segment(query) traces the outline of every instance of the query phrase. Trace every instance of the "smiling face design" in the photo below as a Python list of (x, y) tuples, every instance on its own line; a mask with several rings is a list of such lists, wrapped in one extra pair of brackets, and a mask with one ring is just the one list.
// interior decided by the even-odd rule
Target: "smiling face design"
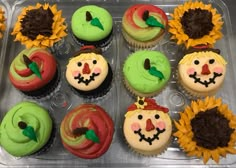
[(66, 70), (66, 78), (69, 83), (75, 88), (79, 90), (86, 91), (92, 90), (98, 88), (105, 79), (107, 75), (108, 71), (108, 65), (104, 57), (98, 54), (92, 53), (83, 53), (71, 59), (70, 60)]
[(206, 51), (202, 52), (196, 52), (189, 54), (188, 54), (180, 61), (178, 69), (180, 79), (187, 85), (191, 88), (198, 90), (205, 91), (209, 91), (213, 90), (221, 85), (224, 79), (226, 70), (226, 61), (218, 54), (214, 52), (210, 51)]
[(132, 111), (128, 111), (125, 116), (124, 127), (124, 134), (128, 143), (134, 148), (135, 148), (140, 151), (151, 151), (157, 149), (159, 149), (168, 141), (171, 134), (172, 129), (170, 117), (169, 117), (168, 113), (158, 110), (151, 110), (137, 109)]

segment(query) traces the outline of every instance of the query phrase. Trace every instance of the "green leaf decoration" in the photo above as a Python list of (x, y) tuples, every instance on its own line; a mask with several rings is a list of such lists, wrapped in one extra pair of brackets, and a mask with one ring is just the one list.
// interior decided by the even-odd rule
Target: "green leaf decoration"
[(85, 137), (90, 140), (91, 140), (96, 143), (99, 143), (99, 139), (94, 131), (95, 130), (88, 130), (87, 132), (86, 130)]
[(97, 18), (93, 18), (90, 23), (90, 24), (99, 28), (102, 30), (104, 30), (103, 26), (98, 18), (96, 17)]
[(151, 75), (155, 76), (161, 79), (164, 79), (164, 76), (162, 72), (156, 69), (156, 67), (151, 67), (148, 71)]
[(146, 24), (152, 27), (162, 27), (160, 28), (165, 29), (164, 25), (159, 22), (155, 17), (151, 16), (149, 16), (145, 22), (146, 22)]
[(31, 62), (33, 63), (29, 64), (29, 67), (32, 72), (38, 77), (41, 79), (42, 79), (42, 77), (38, 66), (35, 62)]
[(37, 142), (37, 138), (33, 127), (29, 126), (27, 126), (24, 130), (23, 128), (23, 133), (22, 131), (23, 135), (24, 135), (31, 139), (31, 140), (35, 140), (33, 141)]

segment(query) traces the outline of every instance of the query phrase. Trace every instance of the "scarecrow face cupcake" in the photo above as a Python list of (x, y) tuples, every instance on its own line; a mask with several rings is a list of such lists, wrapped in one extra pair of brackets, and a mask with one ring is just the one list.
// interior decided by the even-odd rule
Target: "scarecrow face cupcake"
[(169, 27), (170, 25), (169, 31), (172, 35), (171, 39), (177, 40), (177, 44), (184, 44), (187, 48), (200, 45), (213, 45), (216, 41), (222, 37), (221, 29), (223, 24), (223, 22), (221, 18), (221, 15), (217, 13), (216, 9), (212, 8), (211, 4), (203, 4), (203, 2), (202, 2), (197, 1), (193, 2), (189, 1), (191, 2), (186, 2), (182, 5), (176, 7), (173, 14), (171, 14), (172, 20), (169, 21)]
[(159, 154), (164, 151), (169, 143), (169, 138), (170, 140), (172, 130), (172, 126), (170, 118), (168, 114), (168, 109), (164, 107), (157, 105), (154, 99), (146, 98), (138, 98), (138, 101), (130, 106), (126, 114), (125, 115), (125, 119), (123, 129), (124, 134), (127, 142), (133, 150), (144, 155), (155, 155)]
[(19, 41), (28, 48), (35, 47), (40, 47), (42, 48), (51, 47), (57, 42), (67, 35), (66, 32), (65, 19), (61, 17), (62, 12), (57, 10), (57, 5), (50, 6), (49, 4), (44, 4), (44, 5), (37, 3), (36, 6), (29, 6), (24, 8), (18, 17), (17, 21), (14, 27), (12, 34), (16, 36), (15, 41)]
[(225, 157), (227, 153), (228, 154), (236, 154), (235, 144), (236, 140), (236, 134), (235, 130), (236, 126), (236, 117), (228, 107), (226, 104), (223, 104), (220, 98), (216, 99), (215, 97), (208, 97), (203, 100), (192, 101), (190, 105), (186, 107), (184, 111), (180, 113), (180, 119), (177, 121), (175, 121), (175, 125), (178, 131), (173, 134), (178, 138), (178, 142), (181, 148), (186, 152), (188, 156), (195, 156), (199, 158), (203, 158), (203, 162), (206, 164), (209, 159), (213, 159), (217, 164), (219, 161), (221, 156)]

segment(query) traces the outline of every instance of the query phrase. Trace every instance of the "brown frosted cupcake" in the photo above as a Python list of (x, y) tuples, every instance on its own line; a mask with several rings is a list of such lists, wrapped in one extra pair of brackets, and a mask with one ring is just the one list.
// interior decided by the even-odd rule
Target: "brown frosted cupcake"
[(235, 144), (236, 140), (236, 130), (235, 132), (236, 124), (236, 117), (226, 104), (222, 102), (221, 98), (207, 97), (203, 100), (192, 101), (190, 105), (186, 107), (184, 111), (180, 113), (180, 119), (177, 121), (175, 121), (175, 125), (178, 131), (173, 134), (178, 138), (178, 142), (181, 148), (186, 152), (188, 156), (194, 156), (199, 158), (203, 158), (203, 162), (206, 164), (209, 159), (213, 159), (217, 163), (219, 163), (220, 157), (224, 157), (228, 154), (236, 154)]

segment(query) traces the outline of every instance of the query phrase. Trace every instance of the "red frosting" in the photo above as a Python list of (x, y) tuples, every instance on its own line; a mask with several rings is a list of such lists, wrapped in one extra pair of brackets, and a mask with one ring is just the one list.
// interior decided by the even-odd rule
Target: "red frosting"
[[(84, 104), (82, 105), (77, 107), (68, 113), (63, 120), (61, 126), (61, 132), (62, 142), (65, 148), (73, 154), (79, 157), (89, 159), (96, 158), (100, 156), (105, 153), (108, 149), (110, 145), (113, 138), (114, 128), (113, 122), (112, 120), (106, 112), (100, 107), (96, 105), (92, 104)], [(88, 139), (83, 140), (79, 141), (79, 143), (71, 145), (70, 143), (67, 143), (63, 141), (63, 137), (64, 138), (68, 140), (72, 140), (77, 137), (73, 134), (73, 130), (84, 127), (85, 122), (89, 122), (90, 123), (86, 126), (89, 130), (93, 130), (95, 132), (99, 139), (99, 143), (94, 142)]]
[[(36, 62), (40, 70), (41, 75), (43, 79), (41, 79), (34, 74), (33, 73), (30, 69), (26, 67), (25, 69), (21, 70), (17, 69), (17, 67), (14, 63), (14, 60), (11, 65), (18, 76), (16, 77), (12, 74), (10, 70), (9, 74), (9, 78), (13, 85), (18, 89), (24, 91), (31, 91), (36, 90), (43, 87), (44, 86), (52, 80), (56, 72), (57, 68), (56, 61), (54, 57), (48, 52), (47, 51), (42, 49), (40, 49), (33, 51), (30, 55), (26, 55), (30, 58), (31, 61)], [(23, 53), (22, 55), (17, 55), (23, 57)], [(22, 60), (22, 64), (26, 64), (23, 62)]]

